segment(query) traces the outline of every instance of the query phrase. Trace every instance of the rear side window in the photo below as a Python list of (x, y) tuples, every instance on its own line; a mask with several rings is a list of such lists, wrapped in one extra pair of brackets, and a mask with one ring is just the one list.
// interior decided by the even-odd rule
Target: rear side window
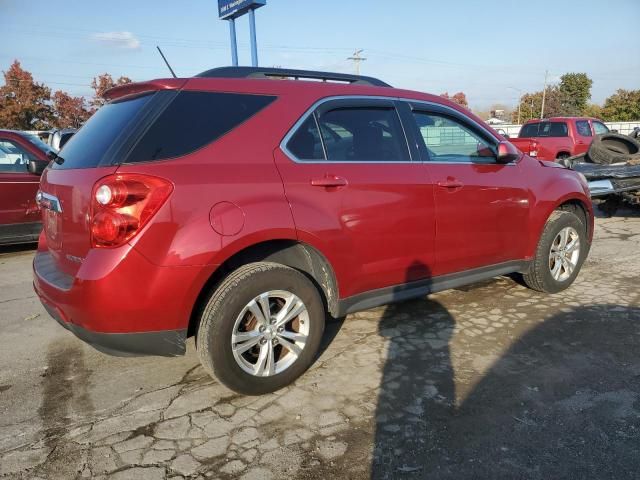
[(145, 133), (128, 156), (126, 162), (130, 163), (171, 158), (186, 155), (212, 142), (247, 120), (275, 100), (274, 96), (229, 93), (182, 91), (175, 98), (164, 110)]
[(127, 134), (142, 110), (154, 96), (153, 93), (122, 101), (109, 103), (100, 108), (78, 132), (66, 144), (60, 152), (60, 156), (65, 159), (63, 164), (52, 163), (50, 168), (61, 169), (92, 168), (100, 165), (107, 152), (121, 135)]
[(568, 136), (568, 128), (566, 122), (550, 122), (546, 121), (535, 123), (527, 124), (523, 126), (519, 134), (519, 138), (542, 137), (563, 137)]
[(576, 127), (577, 133), (581, 136), (591, 137), (592, 133), (588, 121), (576, 121)]
[(299, 159), (304, 160), (324, 160), (324, 156), (322, 144), (314, 116), (310, 115), (307, 119), (298, 129), (288, 142), (287, 147), (291, 153)]

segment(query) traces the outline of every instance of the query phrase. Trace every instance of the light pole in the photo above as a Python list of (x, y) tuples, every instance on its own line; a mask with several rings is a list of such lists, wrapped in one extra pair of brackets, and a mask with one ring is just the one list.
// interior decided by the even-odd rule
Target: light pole
[(520, 125), (520, 121), (521, 117), (520, 113), (521, 113), (520, 109), (521, 105), (522, 95), (523, 90), (513, 87), (509, 86), (506, 88), (511, 89), (517, 91), (520, 95), (518, 101), (518, 107), (517, 120), (517, 124)]

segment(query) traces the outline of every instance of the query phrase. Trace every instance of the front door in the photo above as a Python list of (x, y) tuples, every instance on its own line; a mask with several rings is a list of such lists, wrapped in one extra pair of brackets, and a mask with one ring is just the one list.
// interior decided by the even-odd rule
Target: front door
[(39, 183), (39, 177), (28, 172), (29, 159), (36, 158), (17, 142), (11, 139), (0, 137), (0, 242), (18, 241), (37, 238), (40, 228), (40, 214), (35, 201), (35, 197)]
[(300, 240), (316, 246), (327, 256), (336, 273), (341, 297), (430, 277), (434, 263), (433, 243), (435, 226), (433, 188), (419, 160), (416, 147), (409, 148), (394, 102), (381, 99), (371, 100), (361, 99), (330, 100), (322, 104), (312, 113), (302, 119), (275, 153), (276, 164), (281, 174)]
[(412, 108), (416, 126), (419, 132), (418, 140), (423, 152), (425, 169), (434, 184), (436, 209), (436, 265), (434, 274), (439, 275), (453, 273), (522, 259), (528, 214), (528, 192), (525, 179), (520, 176), (518, 164), (497, 164), (496, 157), (498, 140), (473, 121), (460, 113), (447, 107), (425, 104), (413, 104)]

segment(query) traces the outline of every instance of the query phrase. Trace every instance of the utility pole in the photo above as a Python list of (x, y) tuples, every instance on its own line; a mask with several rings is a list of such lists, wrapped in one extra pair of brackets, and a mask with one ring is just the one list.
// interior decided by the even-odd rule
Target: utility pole
[(545, 74), (543, 92), (542, 103), (540, 117), (541, 121), (544, 117), (544, 111), (546, 95), (546, 86), (547, 82), (548, 70), (545, 70)]
[(351, 60), (354, 62), (355, 66), (356, 75), (360, 75), (360, 64), (361, 62), (366, 60), (366, 58), (360, 56), (360, 53), (364, 52), (363, 51), (363, 49), (359, 49), (354, 52), (352, 56), (347, 58), (347, 60)]

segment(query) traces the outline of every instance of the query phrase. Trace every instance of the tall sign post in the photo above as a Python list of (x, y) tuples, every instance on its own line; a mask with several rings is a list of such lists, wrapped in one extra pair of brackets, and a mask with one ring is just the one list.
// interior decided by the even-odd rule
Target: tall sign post
[(255, 9), (265, 5), (267, 0), (218, 0), (219, 19), (229, 20), (232, 65), (237, 67), (238, 63), (237, 42), (236, 38), (235, 19), (249, 12), (251, 54), (252, 66), (257, 67), (258, 65), (257, 43), (255, 21)]

